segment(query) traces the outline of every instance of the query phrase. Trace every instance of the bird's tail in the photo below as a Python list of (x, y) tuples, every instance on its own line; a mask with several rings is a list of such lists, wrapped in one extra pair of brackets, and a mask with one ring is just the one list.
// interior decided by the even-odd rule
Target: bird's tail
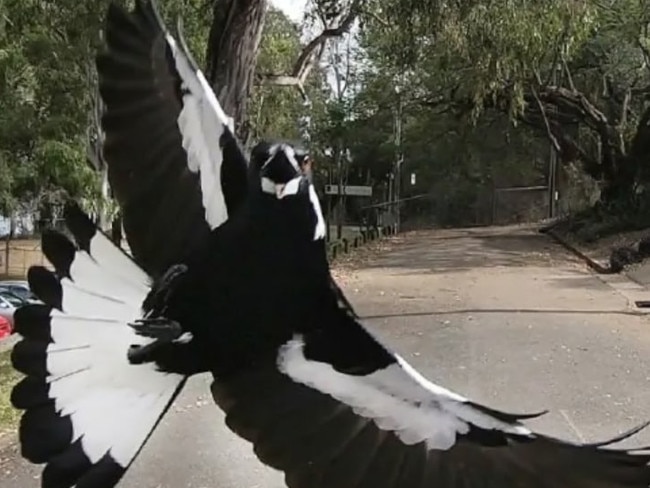
[(137, 335), (128, 323), (142, 316), (141, 305), (149, 289), (149, 278), (130, 258), (98, 229), (77, 206), (66, 207), (66, 224), (75, 244), (61, 233), (44, 232), (41, 248), (56, 272), (37, 266), (31, 267), (28, 273), (30, 288), (44, 304), (26, 305), (15, 313), (15, 326), (22, 339), (13, 349), (12, 360), (15, 369), (26, 375), (12, 390), (13, 407), (23, 410), (19, 432), (22, 455), (32, 463), (45, 463), (42, 483), (43, 487), (109, 488), (116, 485), (184, 384), (184, 376), (160, 371), (154, 363), (131, 364), (126, 357), (130, 346), (148, 344), (152, 340)]

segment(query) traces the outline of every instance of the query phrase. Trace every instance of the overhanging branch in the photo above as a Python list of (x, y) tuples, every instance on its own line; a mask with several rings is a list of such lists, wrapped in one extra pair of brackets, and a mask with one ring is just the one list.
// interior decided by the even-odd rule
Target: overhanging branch
[(538, 95), (536, 90), (533, 87), (532, 93), (536, 101), (542, 117), (547, 135), (552, 144), (555, 151), (559, 153), (561, 151), (561, 147), (558, 140), (555, 136), (553, 132), (549, 121), (543, 104)]
[(340, 21), (338, 26), (325, 28), (320, 34), (315, 37), (304, 47), (293, 65), (291, 72), (287, 74), (276, 74), (270, 73), (261, 75), (259, 83), (264, 85), (287, 86), (296, 87), (304, 99), (307, 97), (304, 86), (306, 80), (315, 65), (322, 57), (327, 41), (333, 38), (340, 37), (349, 32), (360, 12), (364, 0), (354, 0), (347, 13)]

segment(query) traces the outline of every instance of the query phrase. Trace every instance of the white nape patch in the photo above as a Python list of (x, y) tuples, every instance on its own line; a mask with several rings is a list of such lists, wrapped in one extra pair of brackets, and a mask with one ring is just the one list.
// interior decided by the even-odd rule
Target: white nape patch
[(220, 140), (226, 128), (233, 132), (234, 120), (226, 115), (201, 71), (195, 71), (187, 57), (171, 35), (166, 34), (166, 39), (172, 51), (176, 68), (182, 80), (182, 88), (188, 91), (183, 96), (183, 107), (178, 119), (178, 124), (183, 140), (183, 145), (188, 157), (188, 167), (192, 172), (200, 174), (200, 180), (203, 204), (207, 221), (212, 230), (227, 220), (228, 214), (221, 182), (221, 170), (223, 162), (223, 154), (220, 144)]
[[(325, 222), (318, 197), (314, 187), (312, 183), (309, 183), (309, 199), (316, 218), (316, 223), (314, 233), (314, 240), (323, 239), (326, 235), (326, 229)], [(297, 194), (301, 183), (304, 177), (300, 176), (289, 181), (285, 186), (279, 198), (282, 198), (289, 195), (293, 195)], [(263, 177), (262, 185), (264, 186), (264, 179)]]
[(116, 462), (123, 467), (128, 466), (146, 439), (184, 378), (180, 375), (159, 372), (154, 364), (131, 365), (127, 358), (128, 347), (134, 344), (145, 345), (153, 340), (136, 335), (126, 323), (141, 316), (141, 304), (148, 290), (145, 273), (100, 233), (96, 233), (91, 242), (92, 259), (86, 252), (77, 252), (71, 267), (72, 280), (62, 279), (63, 297), (63, 312), (51, 311), (51, 334), (54, 342), (48, 346), (46, 364), (48, 372), (49, 396), (54, 402), (57, 412), (70, 416), (73, 428), (73, 441), (80, 439), (83, 450), (93, 464), (109, 452)]
[(289, 145), (285, 144), (281, 144), (281, 149), (285, 154), (290, 163), (296, 171), (300, 172), (301, 171), (295, 155), (295, 151), (293, 147)]
[(324, 239), (326, 235), (326, 226), (319, 200), (318, 196), (313, 185), (310, 182), (309, 191), (309, 197), (317, 220), (314, 235), (314, 240)]
[(487, 429), (495, 429), (514, 434), (531, 435), (530, 431), (522, 426), (508, 424), (485, 414), (465, 403), (462, 397), (429, 382), (419, 375), (411, 376), (412, 369), (402, 358), (397, 358), (398, 363), (366, 376), (352, 376), (338, 372), (329, 364), (306, 359), (304, 355), (304, 341), (301, 335), (297, 335), (280, 348), (277, 361), (279, 369), (293, 380), (322, 392), (351, 407), (358, 415), (371, 419), (383, 430), (394, 431), (404, 444), (410, 445), (425, 441), (429, 449), (444, 450), (450, 449), (455, 443), (458, 435), (466, 434), (471, 424)]

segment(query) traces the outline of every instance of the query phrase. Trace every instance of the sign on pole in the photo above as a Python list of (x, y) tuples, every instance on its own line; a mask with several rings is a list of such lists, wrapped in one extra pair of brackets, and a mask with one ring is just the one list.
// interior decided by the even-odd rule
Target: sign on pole
[[(372, 196), (372, 186), (362, 186), (346, 185), (342, 187), (343, 195), (350, 196), (361, 196), (368, 197)], [(325, 185), (325, 193), (329, 195), (335, 195), (339, 194), (339, 189), (338, 185)]]

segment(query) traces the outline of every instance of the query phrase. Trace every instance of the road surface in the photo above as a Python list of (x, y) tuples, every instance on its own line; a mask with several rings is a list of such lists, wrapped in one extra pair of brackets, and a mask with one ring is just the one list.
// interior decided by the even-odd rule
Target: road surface
[[(360, 269), (341, 277), (348, 295), (362, 316), (372, 316), (367, 325), (431, 379), (488, 405), (518, 412), (534, 412), (549, 408), (551, 413), (528, 424), (543, 432), (574, 440), (594, 440), (610, 436), (650, 418), (650, 318), (633, 313), (624, 295), (601, 281), (545, 237), (520, 228), (426, 232), (400, 237)], [(121, 483), (120, 488), (282, 488), (282, 475), (259, 464), (248, 445), (224, 428), (223, 417), (210, 400), (207, 377), (194, 378)], [(13, 447), (0, 452), (0, 488), (29, 488), (39, 486), (39, 470), (18, 460)], [(650, 444), (650, 433), (644, 431), (634, 442)]]

